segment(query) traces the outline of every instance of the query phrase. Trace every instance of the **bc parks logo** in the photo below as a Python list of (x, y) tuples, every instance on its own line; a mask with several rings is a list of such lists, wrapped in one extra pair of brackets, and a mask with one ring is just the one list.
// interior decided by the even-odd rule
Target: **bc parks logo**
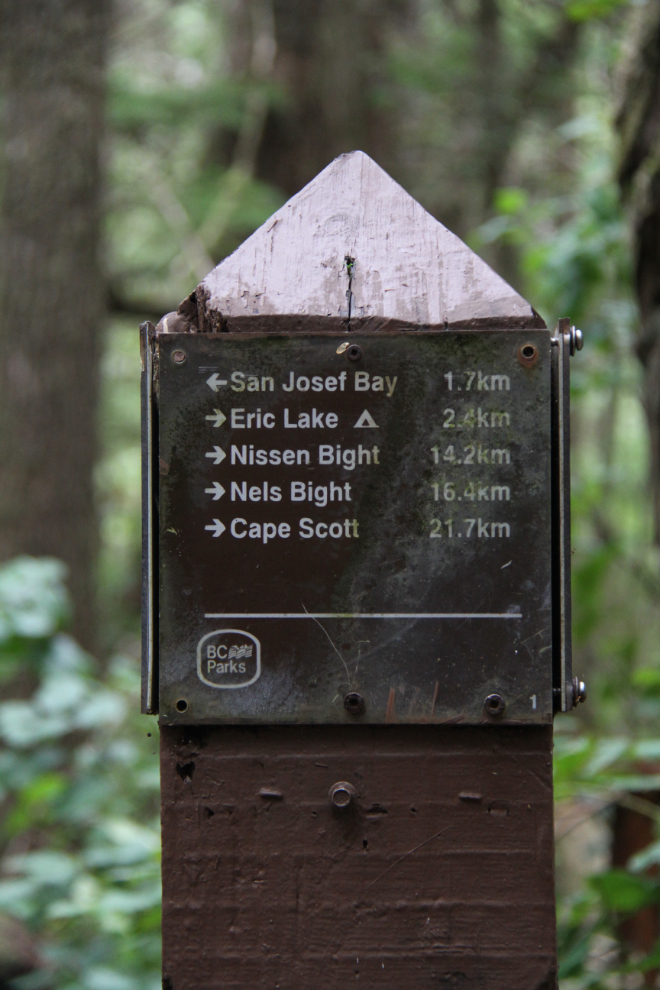
[(230, 629), (222, 629), (208, 634), (200, 640), (197, 650), (197, 670), (199, 678), (208, 686), (221, 689), (236, 689), (246, 687), (252, 684), (259, 678), (261, 671), (261, 649), (259, 640), (247, 632)]

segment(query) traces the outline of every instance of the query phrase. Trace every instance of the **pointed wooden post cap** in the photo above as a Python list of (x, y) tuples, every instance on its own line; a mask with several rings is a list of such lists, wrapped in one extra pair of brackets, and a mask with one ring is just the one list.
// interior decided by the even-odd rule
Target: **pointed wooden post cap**
[(534, 309), (465, 244), (426, 211), (366, 154), (357, 151), (338, 157), (211, 272), (178, 311), (201, 331), (304, 331), (342, 329), (352, 330), (529, 328), (546, 326)]

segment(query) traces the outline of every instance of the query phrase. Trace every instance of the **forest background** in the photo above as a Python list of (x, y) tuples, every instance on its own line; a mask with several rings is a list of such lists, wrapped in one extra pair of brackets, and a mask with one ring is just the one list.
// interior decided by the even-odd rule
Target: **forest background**
[(572, 363), (574, 668), (588, 683), (589, 704), (555, 723), (561, 988), (656, 986), (660, 967), (660, 721), (660, 559), (657, 542), (660, 495), (660, 0), (114, 0), (1, 0), (0, 403), (0, 897), (0, 987), (88, 990), (155, 990), (159, 985), (159, 865), (157, 724), (138, 712), (140, 479), (138, 323), (173, 310), (206, 273), (339, 153), (359, 148), (372, 156), (437, 218), (463, 238), (538, 309), (551, 327), (563, 315), (584, 329), (585, 349)]

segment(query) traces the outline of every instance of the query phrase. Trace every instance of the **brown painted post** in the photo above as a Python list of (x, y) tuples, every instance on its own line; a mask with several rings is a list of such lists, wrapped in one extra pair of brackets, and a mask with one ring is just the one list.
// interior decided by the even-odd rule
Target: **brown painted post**
[(164, 987), (173, 990), (230, 988), (473, 987), (482, 990), (551, 990), (556, 984), (551, 762), (553, 713), (571, 707), (565, 492), (568, 328), (553, 338), (531, 307), (364, 154), (357, 152), (337, 159), (210, 274), (178, 311), (144, 330), (145, 400), (145, 643), (145, 709), (161, 713)]

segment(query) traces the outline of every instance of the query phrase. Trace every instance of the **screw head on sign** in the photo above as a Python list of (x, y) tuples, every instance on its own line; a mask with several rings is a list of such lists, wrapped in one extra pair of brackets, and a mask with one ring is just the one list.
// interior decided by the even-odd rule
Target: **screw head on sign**
[(348, 807), (356, 796), (356, 790), (353, 785), (348, 782), (341, 781), (332, 785), (329, 791), (329, 799), (332, 805), (338, 810), (342, 810)]
[(183, 364), (186, 360), (186, 353), (182, 350), (176, 350), (172, 352), (172, 359), (175, 364)]
[(573, 326), (570, 329), (570, 356), (574, 356), (575, 352), (583, 350), (584, 343), (583, 334), (581, 330)]
[(573, 705), (586, 702), (587, 698), (587, 691), (585, 682), (580, 680), (578, 677), (574, 677), (572, 683), (572, 695)]
[(504, 713), (506, 706), (504, 699), (498, 694), (489, 694), (484, 702), (484, 708), (487, 715), (494, 717), (499, 717)]
[(349, 692), (344, 699), (344, 707), (349, 714), (357, 716), (362, 714), (365, 709), (365, 703), (363, 698), (358, 692)]
[(349, 360), (354, 361), (359, 361), (362, 355), (362, 350), (359, 345), (355, 344), (351, 344), (346, 350), (346, 356)]
[(524, 343), (518, 350), (518, 358), (519, 362), (523, 367), (530, 368), (534, 367), (538, 359), (538, 351), (535, 345), (531, 343)]

